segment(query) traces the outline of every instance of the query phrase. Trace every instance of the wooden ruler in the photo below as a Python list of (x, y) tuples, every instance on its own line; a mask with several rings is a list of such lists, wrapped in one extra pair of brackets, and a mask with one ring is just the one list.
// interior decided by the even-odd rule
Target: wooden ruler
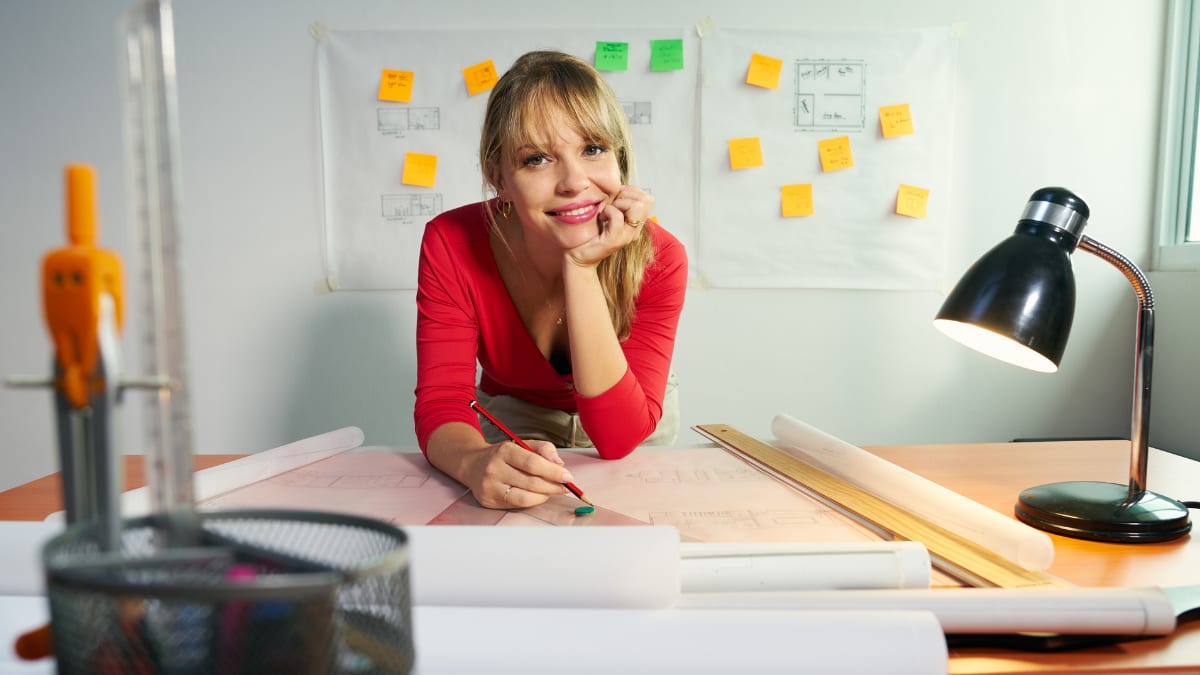
[(1050, 587), (1067, 587), (1072, 585), (1047, 573), (1024, 568), (985, 547), (880, 498), (875, 495), (726, 425), (709, 424), (692, 427), (697, 431), (743, 460), (857, 520), (862, 521), (899, 539), (919, 542), (925, 545), (933, 561), (941, 570), (970, 585), (1009, 588)]

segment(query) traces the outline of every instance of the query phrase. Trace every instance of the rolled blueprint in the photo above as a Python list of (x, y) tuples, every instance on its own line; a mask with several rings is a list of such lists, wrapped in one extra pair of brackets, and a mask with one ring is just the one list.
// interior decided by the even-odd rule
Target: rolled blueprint
[(992, 634), (1042, 633), (1088, 635), (1100, 634), (1157, 636), (1171, 633), (1176, 625), (1175, 609), (1162, 589), (1110, 588), (996, 588), (861, 590), (760, 593), (694, 593), (682, 595), (677, 607), (681, 609), (731, 609), (829, 611), (928, 611), (933, 613), (946, 633)]
[(921, 612), (765, 611), (743, 610), (716, 611), (478, 607), (415, 607), (413, 611), (417, 672), (447, 674), (566, 672), (576, 675), (653, 674), (686, 673), (690, 675), (745, 673), (765, 674), (806, 672), (827, 675), (886, 673), (893, 675), (945, 675), (949, 666), (944, 634), (932, 614)]
[(971, 540), (1028, 569), (1045, 570), (1052, 564), (1054, 553), (1053, 542), (1047, 535), (972, 500), (789, 416), (777, 415), (772, 422), (772, 432), (779, 441), (781, 450), (948, 530)]
[(412, 526), (403, 528), (410, 538), (410, 576), (413, 605), (452, 606), (639, 608), (648, 609), (671, 607), (676, 601), (680, 587), (680, 560), (678, 531), (672, 527), (581, 527)]
[(788, 590), (880, 589), (891, 588), (929, 588), (931, 580), (931, 563), (928, 551), (919, 542), (823, 543), (719, 543), (681, 542), (681, 592), (756, 592)]

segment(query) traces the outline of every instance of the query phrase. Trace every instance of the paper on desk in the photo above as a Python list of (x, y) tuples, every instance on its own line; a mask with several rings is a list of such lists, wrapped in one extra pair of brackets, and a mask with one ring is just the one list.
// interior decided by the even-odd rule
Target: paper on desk
[(587, 530), (544, 527), (501, 528), (477, 526), (411, 526), (404, 528), (410, 539), (410, 574), (413, 605), (464, 606), (632, 608), (659, 609), (673, 607), (680, 593), (680, 556), (677, 530), (666, 527), (600, 527)]
[[(364, 437), (361, 429), (353, 426), (340, 429), (304, 439), (199, 471), (193, 473), (195, 501), (198, 503), (244, 486), (282, 474), (325, 458), (349, 451), (361, 445)], [(141, 487), (122, 494), (122, 518), (129, 518), (149, 514), (151, 506), (149, 487)], [(50, 515), (46, 520), (62, 520), (63, 512)]]
[[(729, 590), (759, 589), (928, 587), (931, 576), (927, 552), (918, 545), (879, 541), (879, 537), (833, 509), (760, 473), (717, 447), (642, 450), (615, 463), (588, 454), (563, 450), (562, 457), (599, 508), (592, 516), (574, 516), (575, 499), (566, 494), (532, 509), (505, 511), (481, 508), (463, 487), (431, 467), (419, 452), (361, 451), (337, 455), (202, 502), (201, 508), (314, 508), (376, 518), (396, 525), (607, 526), (619, 524), (668, 525), (677, 528), (681, 541), (740, 542), (728, 556), (696, 557), (684, 564), (689, 587), (712, 589), (712, 583)], [(776, 549), (764, 550), (762, 545), (785, 542), (794, 549), (785, 557)]]
[(370, 517), (397, 525), (425, 524), (466, 492), (464, 487), (431, 467), (421, 453), (362, 450), (332, 456), (203, 501), (199, 504), (202, 510), (246, 508), (305, 508)]
[(0, 556), (0, 595), (38, 596), (45, 593), (45, 576), (41, 553), (44, 544), (63, 530), (62, 523), (12, 521), (0, 523), (0, 539), (3, 543), (5, 553)]
[(613, 463), (588, 454), (562, 453), (576, 482), (596, 504), (650, 524), (675, 526), (684, 537), (699, 541), (740, 542), (878, 542), (880, 537), (855, 521), (812, 498), (769, 477), (718, 447), (642, 450)]
[(909, 471), (787, 415), (778, 415), (773, 419), (772, 432), (780, 442), (780, 449), (837, 477), (966, 538), (970, 539), (1029, 569), (1046, 570), (1054, 559), (1053, 541), (1045, 534)]
[[(949, 670), (945, 638), (935, 617), (927, 612), (825, 612), (733, 610), (534, 609), (524, 608), (413, 607), (417, 674), (521, 674), (558, 671), (581, 675), (686, 673), (690, 675), (744, 673), (766, 674), (807, 672), (828, 675), (884, 673), (891, 675), (943, 675)], [(544, 670), (537, 664), (551, 664)]]

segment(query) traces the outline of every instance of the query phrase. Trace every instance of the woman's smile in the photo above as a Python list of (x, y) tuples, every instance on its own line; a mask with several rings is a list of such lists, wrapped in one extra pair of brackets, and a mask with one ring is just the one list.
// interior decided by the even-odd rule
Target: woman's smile
[(575, 202), (553, 210), (548, 210), (546, 213), (560, 222), (567, 224), (578, 224), (588, 222), (596, 217), (604, 204), (601, 200), (584, 202)]

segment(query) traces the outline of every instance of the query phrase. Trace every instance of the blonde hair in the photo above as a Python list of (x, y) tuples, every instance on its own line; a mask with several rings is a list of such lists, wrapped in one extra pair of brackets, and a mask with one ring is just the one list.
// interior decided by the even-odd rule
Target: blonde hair
[[(540, 147), (545, 145), (547, 122), (559, 113), (569, 121), (580, 136), (603, 144), (613, 152), (617, 160), (622, 184), (629, 184), (633, 168), (633, 150), (625, 112), (612, 90), (595, 69), (576, 57), (556, 51), (533, 51), (519, 57), (491, 91), (487, 104), (480, 141), (480, 163), (486, 190), (499, 192), (496, 180), (505, 161), (517, 165), (517, 149), (527, 146)], [(646, 228), (640, 228), (638, 238), (600, 262), (597, 270), (614, 328), (621, 339), (628, 337), (637, 297), (645, 271), (654, 260), (653, 242)], [(492, 230), (504, 241), (493, 208), (485, 208)]]

